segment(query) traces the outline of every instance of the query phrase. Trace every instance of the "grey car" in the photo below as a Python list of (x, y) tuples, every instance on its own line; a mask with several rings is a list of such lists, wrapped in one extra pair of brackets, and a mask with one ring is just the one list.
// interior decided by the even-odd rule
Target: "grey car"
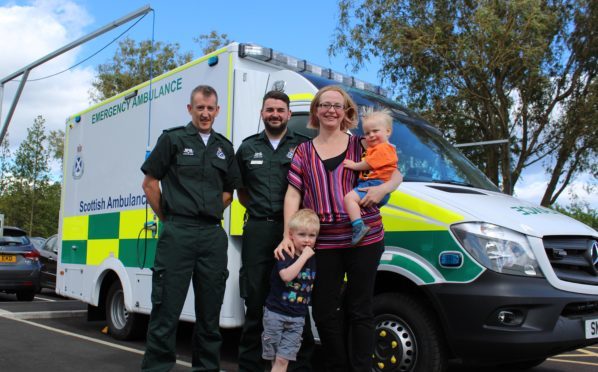
[(29, 237), (29, 239), (37, 250), (40, 251), (40, 250), (46, 241), (48, 239), (41, 237)]
[(16, 293), (18, 301), (32, 301), (40, 286), (40, 268), (39, 253), (35, 248), (27, 236), (26, 232), (20, 228), (5, 226), (0, 241), (0, 291), (8, 293)]

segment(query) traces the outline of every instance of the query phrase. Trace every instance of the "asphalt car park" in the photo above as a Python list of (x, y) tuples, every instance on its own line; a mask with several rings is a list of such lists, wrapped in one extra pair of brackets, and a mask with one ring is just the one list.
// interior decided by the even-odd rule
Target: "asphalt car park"
[[(139, 370), (145, 344), (144, 340), (132, 341), (117, 341), (107, 335), (105, 321), (87, 321), (86, 316), (87, 305), (81, 302), (60, 297), (45, 288), (30, 302), (18, 301), (14, 295), (0, 293), (0, 369), (4, 371), (78, 371), (94, 372)], [(529, 370), (533, 372), (592, 372), (598, 370), (598, 344), (590, 347), (552, 357), (537, 367)], [(173, 371), (189, 371), (191, 366), (191, 344), (192, 324), (182, 321), (177, 334), (177, 363)], [(228, 372), (237, 370), (237, 353), (239, 334), (239, 329), (222, 330), (224, 340), (221, 354), (222, 362), (221, 367)], [(495, 368), (467, 367), (455, 362), (449, 366), (449, 372), (473, 371), (506, 372), (510, 370)], [(320, 349), (314, 359), (314, 372), (324, 371)]]

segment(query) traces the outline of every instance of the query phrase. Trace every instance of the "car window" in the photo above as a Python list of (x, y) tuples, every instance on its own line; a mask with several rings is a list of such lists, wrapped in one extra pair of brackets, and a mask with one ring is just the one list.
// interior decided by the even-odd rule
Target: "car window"
[(51, 237), (50, 237), (46, 243), (43, 248), (45, 251), (54, 252), (56, 251), (57, 244), (57, 237), (55, 236)]
[(26, 237), (22, 237), (2, 236), (4, 237), (0, 237), (0, 245), (15, 245), (28, 244), (29, 242), (27, 238)]

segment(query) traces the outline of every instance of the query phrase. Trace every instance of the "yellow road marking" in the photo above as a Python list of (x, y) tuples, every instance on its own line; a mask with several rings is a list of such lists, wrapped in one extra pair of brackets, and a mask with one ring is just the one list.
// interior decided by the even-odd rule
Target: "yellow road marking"
[(548, 358), (547, 361), (557, 362), (566, 363), (576, 364), (585, 365), (598, 366), (598, 363), (593, 363), (587, 362), (577, 361), (562, 359)]
[[(562, 357), (591, 357), (598, 356), (598, 353), (583, 349), (579, 349), (574, 351), (566, 353), (559, 355)], [(580, 354), (573, 354), (575, 353), (582, 353)]]

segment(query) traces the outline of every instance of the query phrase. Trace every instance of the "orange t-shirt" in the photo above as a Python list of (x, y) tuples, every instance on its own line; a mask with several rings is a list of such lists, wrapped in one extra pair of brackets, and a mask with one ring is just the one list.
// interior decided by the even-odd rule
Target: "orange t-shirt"
[(367, 171), (362, 171), (360, 177), (363, 180), (378, 179), (384, 181), (388, 181), (395, 169), (397, 169), (398, 158), (395, 147), (389, 143), (380, 143), (380, 144), (370, 147), (366, 150), (366, 154), (363, 159), (368, 163), (372, 169)]

